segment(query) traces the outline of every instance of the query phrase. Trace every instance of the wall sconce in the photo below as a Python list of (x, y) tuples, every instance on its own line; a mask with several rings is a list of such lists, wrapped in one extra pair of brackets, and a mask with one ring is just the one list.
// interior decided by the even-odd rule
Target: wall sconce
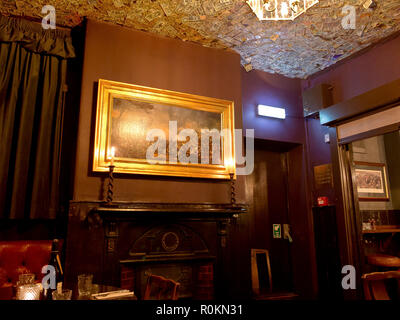
[(281, 119), (285, 119), (286, 117), (286, 111), (284, 108), (280, 108), (263, 105), (258, 105), (258, 115), (260, 116), (276, 118)]

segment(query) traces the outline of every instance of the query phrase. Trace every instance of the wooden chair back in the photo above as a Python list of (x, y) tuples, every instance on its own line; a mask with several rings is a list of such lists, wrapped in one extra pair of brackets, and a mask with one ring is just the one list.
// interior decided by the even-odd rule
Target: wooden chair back
[(253, 294), (258, 295), (261, 293), (260, 286), (260, 282), (259, 265), (257, 262), (257, 255), (261, 258), (265, 259), (263, 264), (266, 268), (266, 270), (261, 270), (266, 276), (268, 283), (266, 284), (269, 292), (272, 292), (272, 279), (270, 263), (269, 254), (269, 250), (259, 249), (251, 249), (251, 264), (252, 286)]
[(397, 279), (398, 293), (400, 293), (400, 271), (388, 271), (386, 272), (378, 272), (366, 274), (362, 275), (364, 294), (366, 300), (391, 300), (388, 294), (386, 285), (385, 281), (389, 279)]
[(147, 280), (147, 283), (143, 300), (178, 300), (178, 291), (180, 283), (174, 281), (174, 280), (163, 278), (165, 277), (154, 275), (150, 275)]

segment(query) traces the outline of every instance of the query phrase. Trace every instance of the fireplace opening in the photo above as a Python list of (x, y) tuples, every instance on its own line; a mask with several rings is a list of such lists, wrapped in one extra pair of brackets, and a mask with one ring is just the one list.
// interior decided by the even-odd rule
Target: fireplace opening
[(180, 286), (178, 294), (180, 299), (210, 300), (214, 298), (214, 272), (215, 256), (211, 255), (209, 250), (205, 242), (198, 233), (186, 226), (177, 224), (155, 226), (150, 229), (133, 242), (126, 259), (120, 260), (120, 277), (121, 287), (125, 289), (133, 290), (139, 299), (143, 297), (147, 281), (149, 275), (158, 275), (179, 282)]

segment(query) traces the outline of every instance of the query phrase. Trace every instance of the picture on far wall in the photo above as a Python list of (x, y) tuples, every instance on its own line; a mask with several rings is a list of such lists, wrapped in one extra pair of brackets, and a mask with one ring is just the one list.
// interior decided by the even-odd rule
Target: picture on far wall
[(359, 201), (389, 201), (389, 194), (388, 187), (387, 172), (385, 164), (381, 163), (355, 162), (355, 182), (357, 187), (358, 197)]
[(93, 172), (107, 172), (111, 163), (115, 166), (114, 172), (121, 173), (223, 179), (230, 179), (231, 174), (235, 175), (234, 130), (234, 103), (230, 101), (117, 82), (99, 79), (98, 90), (93, 166)]

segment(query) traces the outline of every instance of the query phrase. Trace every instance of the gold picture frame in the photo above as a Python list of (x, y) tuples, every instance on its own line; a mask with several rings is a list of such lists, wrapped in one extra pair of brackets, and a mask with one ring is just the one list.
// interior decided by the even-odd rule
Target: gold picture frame
[[(112, 160), (115, 173), (154, 175), (221, 179), (229, 179), (232, 173), (235, 177), (234, 102), (230, 101), (171, 91), (135, 85), (100, 79), (98, 83), (98, 89), (93, 166), (93, 172), (107, 172)], [(171, 123), (176, 125), (177, 133), (184, 129), (191, 129), (197, 133), (203, 133), (203, 127), (208, 130), (219, 129), (223, 134), (218, 139), (218, 144), (210, 137), (211, 144), (208, 149), (215, 153), (206, 154), (197, 147), (197, 152), (194, 159), (200, 159), (197, 163), (185, 163), (178, 161), (170, 161), (172, 146), (176, 146), (178, 152), (178, 145), (172, 143), (170, 139), (176, 139)], [(148, 141), (148, 134), (149, 130), (162, 128), (169, 131), (162, 143), (168, 144), (164, 160), (156, 163), (147, 160), (148, 146), (156, 141)], [(211, 157), (218, 154), (218, 161), (214, 162)], [(187, 141), (178, 140), (181, 148)], [(113, 146), (115, 150), (115, 157), (111, 155)], [(209, 157), (209, 161), (201, 161)]]

